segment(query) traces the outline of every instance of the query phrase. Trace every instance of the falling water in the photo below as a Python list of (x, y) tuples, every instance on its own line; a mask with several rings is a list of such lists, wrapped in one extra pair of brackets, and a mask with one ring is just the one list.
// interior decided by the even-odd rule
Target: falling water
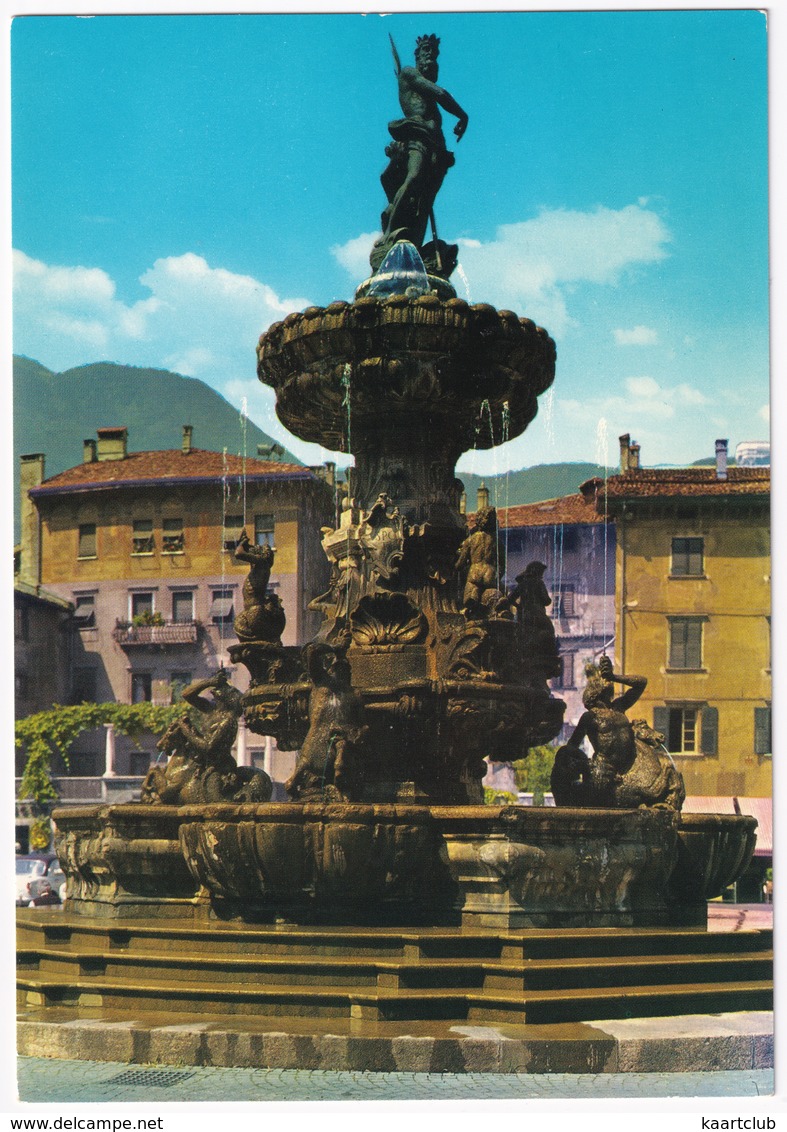
[(554, 392), (551, 387), (544, 397), (543, 408), (543, 413), (544, 427), (548, 444), (550, 448), (554, 448), (555, 443), (554, 430), (554, 418), (553, 414), (554, 404)]
[(596, 462), (604, 467), (604, 517), (603, 540), (603, 565), (604, 575), (602, 613), (602, 630), (604, 647), (606, 651), (607, 635), (607, 600), (608, 538), (608, 431), (606, 418), (602, 417), (598, 420), (596, 444)]
[(344, 450), (351, 453), (351, 382), (352, 368), (350, 363), (345, 363), (341, 380), (343, 395), (342, 406), (346, 411), (346, 446)]
[[(231, 489), (228, 462), (228, 453), (225, 445), (222, 452), (222, 519), (220, 539), (221, 583), (222, 604), (221, 608), (223, 613), (223, 603), (226, 590), (226, 555), (224, 551), (224, 545), (227, 535), (227, 517), (230, 505)], [(221, 656), (224, 651), (224, 619), (223, 614), (219, 619), (219, 650)]]
[(240, 418), (240, 422), (242, 442), (242, 504), (243, 524), (245, 529), (247, 515), (246, 500), (246, 483), (247, 479), (246, 470), (247, 448), (247, 399), (243, 396)]
[[(504, 579), (504, 589), (507, 590), (508, 582), (507, 574), (509, 558), (509, 534), (510, 524), (508, 519), (510, 490), (510, 459), (506, 465), (505, 480), (505, 510), (506, 514), (505, 541), (505, 567), (506, 575)], [(509, 404), (507, 400), (503, 404), (501, 424), (501, 444), (504, 445), (508, 442), (510, 434), (510, 413)]]
[[(345, 451), (351, 453), (352, 444), (351, 435), (351, 384), (352, 368), (350, 363), (345, 363), (341, 380), (343, 395), (342, 405), (346, 412), (346, 438)], [(350, 555), (350, 545), (351, 527), (347, 527), (347, 544), (345, 556), (345, 615), (349, 620), (350, 604), (350, 582), (351, 578)], [(348, 491), (348, 506), (352, 509), (353, 488), (352, 475), (349, 467), (346, 471)]]
[(462, 265), (458, 261), (456, 268), (457, 273), (461, 279), (465, 289), (466, 297), (468, 303), (472, 303), (472, 300), (469, 281), (463, 269)]

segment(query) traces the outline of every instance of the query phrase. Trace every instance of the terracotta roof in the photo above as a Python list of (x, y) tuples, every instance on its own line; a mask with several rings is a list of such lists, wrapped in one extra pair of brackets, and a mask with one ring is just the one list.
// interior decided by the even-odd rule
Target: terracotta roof
[(509, 528), (550, 526), (560, 524), (583, 524), (604, 523), (603, 504), (599, 513), (595, 506), (595, 496), (592, 491), (587, 497), (580, 493), (534, 503), (497, 508), (498, 521), (501, 528)]
[(693, 496), (767, 495), (770, 491), (770, 469), (763, 467), (729, 467), (726, 481), (717, 478), (715, 467), (702, 467), (666, 469), (642, 469), (623, 475), (613, 475), (607, 481), (607, 494), (609, 499), (632, 499), (644, 497)]
[(187, 455), (180, 449), (129, 453), (123, 460), (106, 460), (80, 464), (45, 480), (39, 487), (31, 489), (31, 495), (35, 496), (93, 489), (101, 490), (117, 487), (147, 486), (162, 482), (191, 484), (220, 481), (223, 476), (238, 477), (245, 473), (248, 483), (270, 478), (281, 479), (314, 479), (314, 473), (306, 466), (256, 459), (204, 450), (192, 449)]

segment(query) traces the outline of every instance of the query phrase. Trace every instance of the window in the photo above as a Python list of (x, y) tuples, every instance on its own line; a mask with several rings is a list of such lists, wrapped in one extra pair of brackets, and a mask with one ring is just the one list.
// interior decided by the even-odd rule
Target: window
[(771, 755), (772, 751), (771, 722), (771, 705), (754, 708), (754, 752), (758, 755)]
[(145, 554), (152, 554), (154, 550), (153, 521), (148, 519), (133, 520), (132, 554), (138, 555)]
[(561, 619), (575, 616), (575, 590), (573, 585), (559, 585), (554, 588), (552, 595), (552, 618)]
[(243, 515), (228, 515), (224, 517), (223, 530), (223, 549), (226, 551), (234, 552), (244, 526)]
[(704, 576), (704, 540), (700, 537), (677, 537), (672, 539), (672, 556), (671, 575), (675, 577), (690, 576)]
[(152, 678), (150, 673), (137, 672), (132, 674), (131, 679), (131, 699), (133, 703), (149, 702), (152, 698)]
[(95, 594), (82, 594), (74, 596), (75, 608), (74, 619), (79, 629), (95, 627), (96, 622), (95, 615)]
[(162, 530), (162, 553), (172, 554), (184, 552), (184, 543), (183, 520), (179, 518), (163, 519)]
[(176, 623), (191, 623), (194, 619), (194, 597), (192, 591), (175, 591), (172, 595), (172, 620)]
[(232, 588), (222, 588), (212, 590), (212, 601), (210, 615), (214, 624), (221, 626), (231, 626), (234, 620), (234, 592)]
[(192, 681), (192, 673), (189, 671), (179, 670), (174, 671), (170, 674), (171, 694), (171, 702), (174, 703), (181, 701), (183, 689), (187, 687)]
[(78, 529), (78, 558), (93, 558), (97, 556), (96, 523), (88, 523), (86, 524), (81, 524)]
[(29, 693), (29, 681), (27, 673), (19, 671), (15, 672), (15, 694), (17, 699), (25, 698)]
[(149, 591), (132, 592), (130, 596), (130, 607), (131, 619), (152, 617), (154, 610), (154, 597), (153, 592)]
[(564, 553), (572, 553), (578, 550), (579, 542), (579, 533), (576, 527), (564, 527), (562, 529), (562, 534), (558, 536), (558, 545)]
[(144, 751), (135, 751), (131, 750), (128, 756), (128, 767), (130, 776), (141, 777), (146, 775), (151, 766), (156, 763), (156, 753), (151, 753)]
[(696, 670), (702, 668), (702, 646), (703, 618), (695, 617), (686, 618), (671, 618), (669, 622), (669, 669), (679, 669)]
[(562, 669), (561, 674), (554, 678), (554, 687), (562, 689), (567, 688), (573, 688), (575, 685), (575, 653), (564, 653), (559, 656)]
[(26, 602), (20, 599), (18, 604), (14, 605), (15, 627), (15, 639), (26, 642), (29, 638), (29, 608)]
[(96, 702), (97, 696), (97, 671), (95, 667), (77, 667), (74, 671), (72, 690), (72, 700), (74, 704)]
[(718, 751), (718, 709), (711, 705), (686, 705), (658, 707), (654, 708), (654, 729), (665, 735), (665, 746), (670, 753), (689, 756), (704, 755), (716, 755)]
[(698, 746), (698, 710), (693, 708), (686, 708), (682, 709), (670, 709), (667, 740), (667, 747), (669, 751), (691, 754), (696, 753)]
[(254, 541), (256, 545), (274, 545), (275, 516), (272, 514), (257, 514), (255, 517), (255, 530)]

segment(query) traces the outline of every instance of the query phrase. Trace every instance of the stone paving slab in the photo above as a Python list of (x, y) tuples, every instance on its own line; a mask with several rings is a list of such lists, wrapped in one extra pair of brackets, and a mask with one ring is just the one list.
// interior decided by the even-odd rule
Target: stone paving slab
[(406, 1073), (591, 1074), (697, 1072), (768, 1070), (773, 1068), (773, 1013), (749, 1012), (640, 1019), (613, 1020), (546, 1026), (526, 1026), (509, 1024), (393, 1023), (354, 1024), (349, 1019), (230, 1017), (214, 1020), (169, 1018), (137, 1020), (82, 1017), (69, 1009), (50, 1010), (41, 1018), (30, 1011), (18, 1025), (18, 1052), (27, 1057), (183, 1066), (326, 1071), (360, 1071)]
[(744, 1097), (771, 1096), (774, 1088), (773, 1071), (764, 1069), (708, 1072), (673, 1072), (580, 1074), (379, 1072), (196, 1067), (163, 1069), (159, 1066), (132, 1066), (120, 1063), (23, 1057), (19, 1059), (18, 1084), (20, 1101), (31, 1103), (203, 1102), (392, 1101), (523, 1100), (532, 1099), (571, 1100), (616, 1098), (711, 1097)]

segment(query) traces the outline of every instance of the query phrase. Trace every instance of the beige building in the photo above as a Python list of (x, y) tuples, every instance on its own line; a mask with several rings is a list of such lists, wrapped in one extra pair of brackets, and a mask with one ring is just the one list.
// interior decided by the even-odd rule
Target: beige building
[[(100, 428), (96, 440), (84, 441), (83, 463), (45, 479), (44, 455), (22, 456), (22, 539), (20, 581), (40, 587), (74, 607), (69, 701), (169, 702), (181, 686), (222, 666), (232, 669), (227, 648), (234, 643), (233, 618), (242, 607), (241, 588), (248, 566), (234, 559), (234, 546), (243, 526), (256, 543), (272, 542), (277, 549), (270, 587), (280, 596), (287, 616), (284, 644), (303, 644), (316, 632), (320, 616), (307, 610), (309, 600), (327, 587), (328, 567), (318, 539), (320, 526), (334, 522), (335, 503), (328, 472), (318, 473), (306, 467), (201, 450), (192, 445), (192, 430), (186, 425), (180, 449), (131, 453), (126, 428)], [(73, 752), (72, 774), (102, 774), (105, 755), (95, 735)], [(154, 752), (118, 743), (117, 774), (142, 773)], [(248, 735), (254, 761), (261, 759), (264, 737)], [(242, 691), (248, 686), (248, 674), (240, 665), (231, 678)]]
[(616, 668), (648, 677), (648, 687), (638, 706), (629, 714), (645, 717), (666, 736), (667, 746), (684, 777), (688, 795), (735, 798), (745, 811), (747, 800), (771, 797), (770, 537), (769, 530), (770, 470), (766, 467), (727, 467), (726, 441), (717, 442), (716, 466), (679, 469), (643, 469), (639, 462), (639, 447), (621, 437), (621, 473), (607, 480), (607, 506), (617, 528), (616, 575)]

